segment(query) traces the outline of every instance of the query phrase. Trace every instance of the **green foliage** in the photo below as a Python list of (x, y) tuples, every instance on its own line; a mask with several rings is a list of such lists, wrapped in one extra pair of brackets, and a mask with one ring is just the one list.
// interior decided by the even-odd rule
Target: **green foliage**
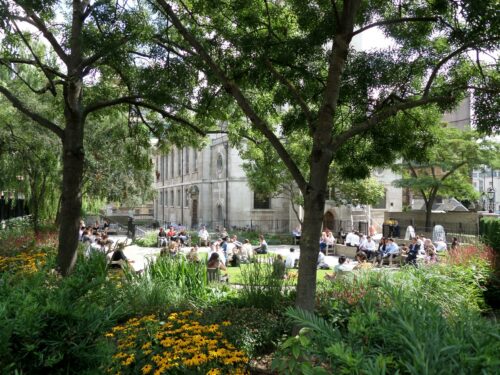
[(157, 247), (158, 241), (157, 243), (158, 231), (151, 231), (146, 233), (143, 237), (137, 238), (136, 238), (134, 242), (139, 246), (144, 247)]
[(94, 254), (89, 260), (80, 259), (74, 273), (69, 277), (62, 279), (51, 273), (46, 273), (54, 263), (54, 259), (47, 261), (47, 268), (37, 273), (16, 277), (5, 273), (0, 275), (0, 322), (2, 329), (0, 340), (2, 372), (9, 373), (16, 371), (33, 374), (45, 374), (91, 373), (102, 364), (109, 360), (110, 348), (101, 340), (104, 332), (112, 327), (123, 314), (122, 305), (116, 300), (117, 290), (113, 284), (106, 280), (106, 261), (102, 255)]
[(272, 257), (261, 259), (256, 257), (257, 261), (241, 267), (241, 281), (242, 285), (239, 291), (241, 302), (246, 306), (251, 306), (270, 309), (280, 308), (287, 304), (290, 291), (290, 282), (281, 275), (276, 273), (274, 270), (273, 264), (276, 259)]
[(482, 236), (483, 240), (487, 245), (492, 247), (500, 255), (500, 219), (496, 218), (491, 218), (483, 217), (480, 221), (480, 235)]
[[(334, 291), (328, 298), (325, 294), (320, 294), (318, 302), (334, 304), (336, 300), (352, 307), (343, 318), (337, 315), (347, 312), (334, 307), (325, 319), (300, 310), (291, 310), (286, 313), (293, 323), (303, 327), (298, 336), (289, 338), (281, 347), (273, 366), (282, 374), (303, 374), (303, 366), (310, 366), (309, 371), (324, 371), (345, 374), (378, 374), (401, 373), (407, 374), (464, 373), (494, 373), (500, 362), (495, 354), (500, 348), (499, 340), (500, 325), (479, 315), (479, 286), (474, 279), (474, 271), (463, 273), (455, 266), (451, 272), (443, 271), (447, 267), (432, 267), (425, 270), (403, 270), (392, 276), (378, 273), (366, 273), (360, 278), (349, 279), (341, 286), (336, 285), (338, 280), (325, 288)], [(365, 288), (360, 295), (354, 296), (348, 292), (354, 293), (361, 287)]]
[(281, 310), (272, 312), (267, 309), (250, 306), (245, 307), (241, 306), (235, 307), (234, 304), (225, 304), (218, 306), (212, 306), (204, 309), (201, 321), (205, 323), (214, 323), (226, 320), (231, 322), (230, 326), (221, 327), (226, 337), (239, 348), (243, 349), (251, 357), (267, 354), (271, 353), (276, 347), (278, 342), (284, 333), (289, 327), (286, 319), (283, 318)]

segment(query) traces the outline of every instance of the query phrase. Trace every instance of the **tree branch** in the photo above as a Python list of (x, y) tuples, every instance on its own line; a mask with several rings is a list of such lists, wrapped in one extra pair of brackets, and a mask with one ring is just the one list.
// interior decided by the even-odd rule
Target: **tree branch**
[(195, 50), (201, 58), (209, 67), (225, 88), (226, 92), (232, 96), (249, 119), (255, 128), (261, 132), (269, 141), (276, 150), (297, 183), (298, 187), (305, 193), (307, 185), (304, 177), (295, 163), (278, 138), (268, 126), (267, 124), (257, 113), (244, 95), (234, 81), (230, 80), (227, 76), (211, 57), (199, 41), (190, 33), (177, 16), (170, 5), (164, 0), (157, 1), (161, 8), (171, 20), (175, 27), (183, 37)]
[(48, 72), (63, 79), (67, 79), (66, 75), (51, 67), (43, 64), (41, 65), (36, 61), (22, 58), (8, 57), (0, 57), (0, 63), (4, 64), (8, 63), (17, 64), (21, 64), (37, 66), (41, 68), (41, 69), (45, 69)]
[(265, 64), (274, 76), (284, 85), (285, 85), (292, 94), (292, 95), (298, 103), (305, 115), (310, 127), (312, 126), (313, 117), (307, 104), (302, 97), (297, 89), (289, 80), (276, 70), (270, 61), (266, 59)]
[(405, 17), (401, 18), (379, 21), (374, 23), (366, 26), (351, 33), (351, 38), (371, 28), (381, 26), (409, 22), (438, 22), (440, 19), (440, 17)]
[(41, 31), (45, 38), (49, 43), (52, 47), (61, 60), (68, 65), (69, 59), (68, 55), (64, 51), (62, 47), (58, 42), (54, 36), (48, 29), (42, 19), (38, 17), (35, 13), (32, 12), (24, 6), (16, 3), (21, 6), (25, 12), (33, 21), (33, 23), (39, 31)]
[(50, 130), (55, 134), (62, 140), (64, 136), (64, 130), (51, 121), (40, 115), (34, 112), (33, 112), (23, 105), (21, 101), (15, 96), (6, 88), (0, 85), (0, 92), (10, 101), (12, 105), (22, 113), (43, 127)]
[(370, 118), (363, 122), (355, 124), (350, 128), (337, 136), (333, 142), (331, 147), (334, 150), (353, 137), (366, 131), (376, 126), (381, 122), (395, 115), (400, 111), (418, 107), (432, 103), (440, 103), (452, 101), (454, 98), (447, 96), (441, 96), (437, 97), (429, 97), (423, 98), (409, 102), (406, 102), (391, 106), (377, 113), (373, 114)]

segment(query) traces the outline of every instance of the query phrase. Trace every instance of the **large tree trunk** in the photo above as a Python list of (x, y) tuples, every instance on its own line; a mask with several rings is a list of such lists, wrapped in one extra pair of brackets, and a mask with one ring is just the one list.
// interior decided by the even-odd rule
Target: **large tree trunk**
[(432, 208), (433, 204), (430, 200), (425, 203), (426, 210), (425, 219), (425, 232), (429, 232), (429, 229), (431, 226)]
[(316, 158), (312, 157), (310, 162), (311, 168), (310, 183), (304, 197), (304, 218), (300, 244), (299, 274), (297, 288), (296, 307), (313, 312), (315, 305), (317, 264), (319, 252), (319, 242), (322, 226), (325, 202), (328, 173), (328, 167), (331, 161), (331, 154), (327, 154), (318, 150), (317, 152), (313, 152)]
[(82, 206), (81, 191), (81, 185), (83, 174), (84, 159), (83, 146), (83, 128), (82, 124), (77, 124), (72, 126), (68, 126), (65, 132), (65, 138), (63, 142), (63, 176), (61, 200), (60, 225), (59, 232), (59, 244), (57, 262), (59, 269), (63, 275), (68, 275), (73, 269), (76, 259), (78, 244), (78, 229)]

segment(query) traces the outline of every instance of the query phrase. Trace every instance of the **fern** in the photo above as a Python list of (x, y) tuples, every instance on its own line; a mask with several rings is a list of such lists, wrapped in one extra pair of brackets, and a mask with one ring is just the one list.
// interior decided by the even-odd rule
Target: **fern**
[(293, 308), (289, 307), (284, 314), (291, 320), (292, 323), (302, 327), (308, 328), (318, 335), (329, 344), (334, 343), (340, 340), (341, 338), (340, 332), (334, 327), (331, 325), (324, 319), (318, 316), (311, 312), (297, 308)]

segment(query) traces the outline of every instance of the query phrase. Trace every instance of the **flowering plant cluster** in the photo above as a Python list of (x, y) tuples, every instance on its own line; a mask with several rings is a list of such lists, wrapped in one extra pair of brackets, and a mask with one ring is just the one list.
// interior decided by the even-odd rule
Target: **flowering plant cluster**
[[(161, 321), (154, 315), (150, 315), (139, 318), (132, 318), (122, 325), (116, 326), (109, 332), (105, 336), (115, 341), (117, 350), (113, 357), (113, 362), (107, 372), (115, 374), (205, 374), (209, 375), (224, 374), (248, 374), (247, 367), (249, 359), (244, 352), (238, 350), (225, 339), (218, 324), (203, 325), (197, 320), (202, 314), (189, 311), (170, 314), (165, 321)], [(226, 321), (221, 324), (225, 326), (232, 324)]]
[(46, 253), (42, 252), (33, 252), (25, 251), (12, 256), (6, 256), (4, 257), (0, 256), (0, 272), (21, 273), (32, 273), (36, 272), (45, 264), (46, 258)]

